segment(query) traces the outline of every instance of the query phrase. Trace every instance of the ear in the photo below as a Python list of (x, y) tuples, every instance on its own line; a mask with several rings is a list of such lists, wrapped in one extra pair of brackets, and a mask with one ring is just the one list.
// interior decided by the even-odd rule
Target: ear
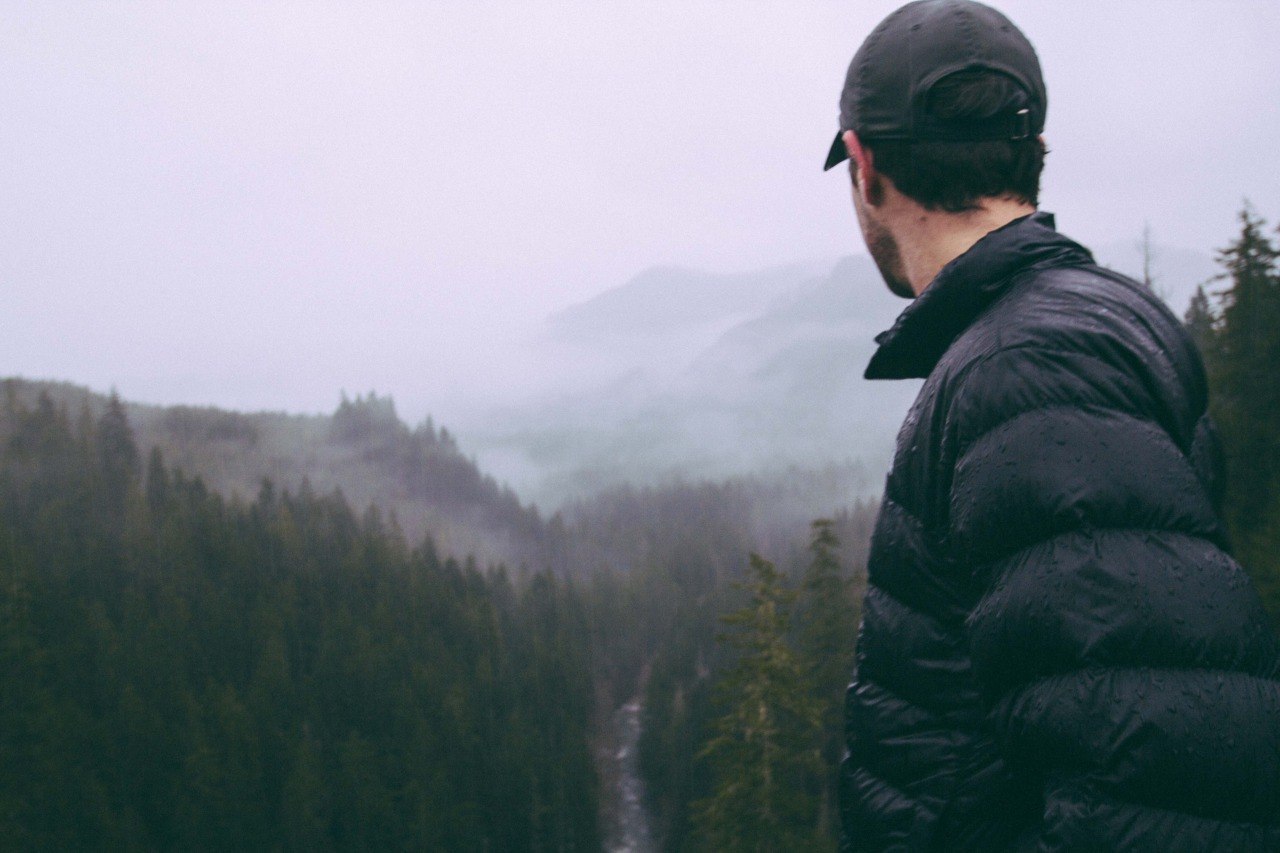
[(845, 130), (841, 137), (848, 153), (850, 161), (855, 166), (857, 173), (853, 182), (855, 190), (860, 196), (863, 203), (871, 206), (872, 200), (868, 189), (874, 182), (874, 167), (872, 155), (862, 144), (856, 135), (852, 130)]

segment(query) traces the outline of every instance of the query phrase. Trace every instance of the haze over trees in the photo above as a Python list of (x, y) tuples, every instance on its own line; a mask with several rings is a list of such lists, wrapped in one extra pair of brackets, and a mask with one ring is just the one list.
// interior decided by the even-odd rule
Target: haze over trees
[(229, 502), (194, 478), (169, 468), (155, 449), (143, 469), (123, 407), (113, 396), (99, 417), (72, 418), (45, 394), (29, 409), (10, 391), (0, 405), (0, 609), (0, 836), (11, 849), (597, 849), (595, 785), (587, 737), (593, 695), (584, 605), (573, 586), (545, 571), (518, 579), (439, 556), (428, 540), (412, 549), (376, 508), (358, 519), (340, 495), (280, 491), (266, 481), (255, 500)]
[[(834, 767), (841, 753), (841, 700), (851, 663), (875, 501), (850, 494), (848, 468), (818, 468), (603, 488), (545, 513), (486, 475), (450, 431), (429, 420), (412, 427), (378, 394), (344, 397), (329, 417), (135, 405), (68, 385), (10, 379), (0, 387), (0, 837), (15, 848), (597, 850), (606, 839), (594, 756), (613, 709), (632, 699), (640, 704), (639, 764), (654, 835), (667, 851), (835, 848)], [(1246, 207), (1238, 235), (1220, 254), (1222, 277), (1194, 294), (1185, 321), (1203, 351), (1230, 475), (1223, 503), (1237, 553), (1280, 616), (1280, 317), (1280, 254), (1274, 229)], [(717, 337), (705, 375), (737, 375), (747, 389), (783, 376), (773, 400), (827, 404), (797, 391), (806, 356), (830, 358), (830, 340), (811, 352), (798, 344), (822, 311), (767, 298), (776, 282), (764, 281), (752, 298), (769, 310)], [(733, 360), (755, 342), (777, 373)], [(789, 413), (797, 431), (827, 418), (822, 412)], [(707, 316), (722, 309), (723, 282), (710, 282)], [(843, 291), (820, 279), (809, 294), (831, 301)]]
[[(0, 727), (0, 833), (24, 847), (110, 846), (266, 849), (596, 849), (600, 840), (590, 747), (603, 715), (638, 690), (658, 722), (641, 746), (672, 841), (688, 834), (688, 805), (709, 792), (702, 784), (668, 790), (661, 779), (707, 776), (697, 752), (717, 708), (708, 701), (724, 657), (715, 639), (716, 616), (735, 603), (750, 549), (765, 548), (799, 566), (804, 556), (794, 539), (797, 499), (812, 479), (797, 471), (794, 482), (741, 481), (607, 492), (532, 527), (538, 536), (565, 541), (557, 560), (507, 568), (442, 555), (431, 539), (407, 540), (394, 517), (375, 506), (357, 514), (339, 492), (320, 493), (304, 478), (295, 490), (262, 480), (253, 499), (223, 495), (168, 462), (159, 446), (141, 450), (123, 401), (72, 393), (72, 389), (9, 380), (0, 402), (0, 601), (3, 606)], [(406, 431), (388, 423), (386, 403), (344, 400), (325, 435), (373, 458)], [(244, 436), (251, 431), (228, 413), (182, 411), (180, 422), (190, 435)], [(870, 506), (835, 523), (860, 538)]]

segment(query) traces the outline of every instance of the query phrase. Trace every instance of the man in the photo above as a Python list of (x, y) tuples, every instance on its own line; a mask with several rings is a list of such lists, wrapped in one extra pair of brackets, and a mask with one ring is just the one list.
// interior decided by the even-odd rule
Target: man
[(1280, 652), (1257, 595), (1230, 556), (1215, 507), (1220, 460), (1206, 412), (1206, 384), (1200, 360), (1176, 318), (1144, 287), (1094, 264), (1088, 251), (1055, 231), (1053, 216), (1036, 211), (1047, 99), (1036, 52), (1019, 30), (995, 10), (968, 0), (922, 0), (895, 11), (871, 33), (851, 62), (841, 100), (841, 126), (826, 168), (849, 159), (856, 219), (889, 289), (914, 300), (879, 342), (865, 375), (870, 379), (925, 378), (901, 431), (873, 542), (854, 680), (847, 695), (848, 754), (841, 772), (842, 847), (848, 850), (1280, 850)]

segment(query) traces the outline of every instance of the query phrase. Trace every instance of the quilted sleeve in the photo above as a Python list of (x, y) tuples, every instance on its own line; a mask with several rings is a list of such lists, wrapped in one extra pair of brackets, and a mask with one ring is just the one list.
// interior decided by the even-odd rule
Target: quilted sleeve
[(1277, 677), (1277, 643), (1262, 606), (1241, 568), (1226, 554), (1219, 521), (1196, 464), (1197, 448), (1179, 446), (1171, 436), (1180, 432), (1161, 424), (1169, 416), (1142, 376), (1087, 348), (1065, 351), (1028, 346), (1002, 349), (972, 365), (956, 386), (947, 418), (956, 461), (949, 493), (949, 537), (956, 564), (970, 568), (981, 594), (967, 620), (973, 672), (991, 709), (989, 720), (1007, 764), (1044, 793), (1040, 849), (1099, 850), (1280, 849), (1280, 683)]

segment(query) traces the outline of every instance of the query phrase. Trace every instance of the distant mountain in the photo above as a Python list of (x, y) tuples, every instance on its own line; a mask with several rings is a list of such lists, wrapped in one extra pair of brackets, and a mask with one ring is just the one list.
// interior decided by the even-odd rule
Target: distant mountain
[(679, 267), (656, 267), (643, 272), (625, 284), (555, 314), (545, 323), (549, 337), (562, 339), (593, 340), (666, 336), (683, 329), (731, 317), (756, 314), (812, 271), (809, 267), (796, 265), (738, 274), (715, 274)]
[[(870, 259), (862, 255), (827, 264), (776, 268), (755, 273), (716, 275), (671, 266), (649, 270), (627, 283), (548, 318), (528, 355), (561, 381), (541, 396), (517, 406), (497, 406), (480, 421), (466, 425), (468, 440), (486, 469), (542, 500), (561, 501), (622, 483), (657, 484), (676, 479), (717, 479), (789, 467), (860, 466), (861, 482), (875, 485), (891, 454), (895, 432), (919, 385), (915, 382), (870, 382), (861, 378), (879, 332), (889, 327), (907, 303), (890, 295)], [(1218, 272), (1212, 257), (1158, 244), (1150, 250), (1154, 287), (1180, 316), (1195, 288)], [(1101, 263), (1141, 279), (1142, 249), (1136, 242), (1102, 246), (1095, 254)]]
[(679, 267), (659, 267), (648, 269), (624, 284), (554, 314), (544, 322), (536, 339), (537, 357), (574, 365), (568, 372), (570, 379), (606, 382), (626, 374), (657, 374), (682, 369), (685, 354), (707, 346), (731, 326), (758, 315), (799, 282), (815, 274), (814, 265), (794, 265), (747, 273), (715, 274)]
[(877, 333), (890, 325), (906, 303), (889, 295), (869, 258), (847, 258), (814, 274), (814, 266), (772, 269), (754, 275), (720, 276), (669, 268), (649, 271), (629, 283), (548, 319), (530, 357), (555, 366), (548, 371), (566, 377), (563, 386), (524, 406), (496, 408), (482, 423), (468, 425), (468, 437), (486, 468), (532, 493), (558, 501), (624, 482), (651, 485), (678, 479), (713, 479), (797, 468), (845, 467), (849, 497), (874, 486), (872, 472), (886, 466), (896, 428), (914, 394), (916, 383), (871, 383), (861, 378)]

